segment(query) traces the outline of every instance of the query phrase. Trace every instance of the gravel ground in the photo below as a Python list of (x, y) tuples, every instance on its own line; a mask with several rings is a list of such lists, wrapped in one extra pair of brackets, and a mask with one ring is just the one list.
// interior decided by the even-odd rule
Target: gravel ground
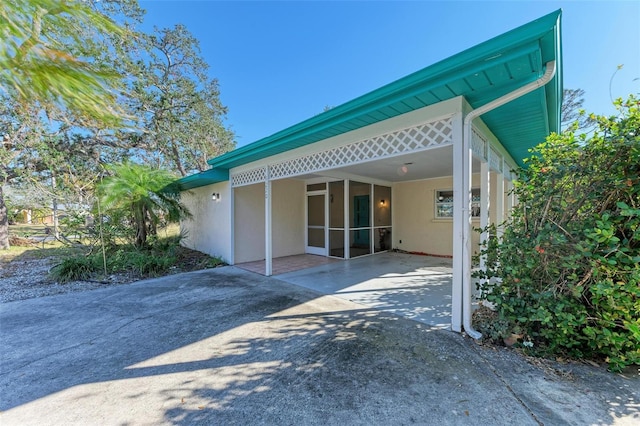
[(49, 277), (48, 270), (58, 262), (55, 258), (41, 258), (39, 259), (15, 259), (8, 262), (0, 260), (0, 303), (3, 303), (40, 297), (103, 288), (136, 281), (135, 278), (124, 276), (111, 276), (106, 282), (88, 281), (76, 281), (65, 283), (57, 283)]

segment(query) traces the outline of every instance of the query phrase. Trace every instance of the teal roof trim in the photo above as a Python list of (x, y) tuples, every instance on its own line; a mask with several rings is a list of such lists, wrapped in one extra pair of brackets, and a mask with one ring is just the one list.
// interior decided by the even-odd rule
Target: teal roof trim
[(181, 190), (187, 190), (212, 184), (217, 183), (224, 182), (229, 180), (229, 171), (224, 169), (211, 169), (192, 175), (184, 177), (178, 180)]
[(560, 114), (563, 90), (562, 83), (561, 10), (558, 10), (384, 86), (332, 109), (250, 144), (209, 160), (213, 169), (183, 178), (179, 182), (187, 189), (229, 180), (229, 169), (307, 145), (388, 119), (418, 109), (461, 96), (475, 109), (539, 78), (544, 74), (546, 63), (556, 60), (556, 75), (547, 85), (485, 114), (481, 118), (521, 167), (522, 159), (528, 156), (528, 149), (543, 141), (549, 133), (560, 131)]
[[(518, 161), (526, 155), (528, 148), (542, 141), (552, 131), (559, 131), (562, 94), (562, 65), (560, 35), (561, 10), (554, 12), (407, 76), (330, 110), (248, 145), (209, 160), (209, 164), (215, 168), (227, 169), (274, 155), (372, 124), (417, 109), (459, 96), (464, 96), (474, 109), (542, 76), (547, 61), (556, 60), (557, 74), (548, 85), (520, 99), (488, 113), (481, 118), (503, 143), (514, 159)], [(517, 129), (509, 131), (500, 129), (507, 119), (517, 121)], [(523, 111), (533, 115), (524, 116)]]

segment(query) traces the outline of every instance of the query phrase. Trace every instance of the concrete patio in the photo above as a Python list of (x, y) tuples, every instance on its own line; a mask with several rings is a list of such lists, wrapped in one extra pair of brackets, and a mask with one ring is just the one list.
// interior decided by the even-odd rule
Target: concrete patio
[(447, 258), (424, 256), (393, 252), (342, 261), (331, 262), (308, 268), (277, 275), (277, 279), (367, 306), (406, 317), (441, 329), (450, 329), (451, 321), (451, 294), (452, 260)]

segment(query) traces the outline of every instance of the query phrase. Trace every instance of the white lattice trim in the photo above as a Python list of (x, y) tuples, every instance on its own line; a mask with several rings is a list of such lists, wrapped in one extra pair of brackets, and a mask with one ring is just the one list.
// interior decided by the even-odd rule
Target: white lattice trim
[(248, 185), (256, 183), (264, 182), (266, 179), (266, 170), (264, 166), (259, 168), (250, 170), (233, 174), (231, 177), (231, 186), (236, 187)]
[(452, 120), (448, 118), (385, 134), (357, 142), (275, 164), (271, 168), (271, 178), (276, 179), (331, 169), (364, 162), (375, 159), (391, 157), (402, 154), (420, 151), (427, 149), (452, 143)]
[(501, 154), (492, 146), (490, 148), (489, 162), (490, 168), (492, 168), (496, 171), (502, 173), (503, 169), (502, 162), (503, 162), (503, 158)]
[(477, 158), (487, 161), (487, 150), (488, 142), (486, 138), (475, 128), (472, 128), (471, 137), (472, 152)]

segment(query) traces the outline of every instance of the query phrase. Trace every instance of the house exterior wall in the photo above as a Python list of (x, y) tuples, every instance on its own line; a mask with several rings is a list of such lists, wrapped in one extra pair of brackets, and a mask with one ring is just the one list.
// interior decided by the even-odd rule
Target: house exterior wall
[[(304, 253), (304, 230), (305, 222), (304, 213), (305, 187), (303, 181), (289, 179), (272, 182), (272, 244), (274, 257), (280, 257)], [(264, 183), (234, 188), (235, 205), (234, 210), (234, 226), (235, 234), (234, 263), (240, 263), (265, 259), (265, 200)]]
[[(181, 193), (181, 201), (188, 209), (193, 216), (189, 219), (182, 220), (180, 225), (181, 231), (186, 234), (186, 238), (181, 242), (183, 246), (206, 253), (212, 256), (220, 256), (226, 263), (232, 259), (231, 252), (232, 243), (230, 206), (231, 206), (230, 182), (223, 182), (192, 189)], [(220, 201), (213, 201), (211, 197), (214, 192), (220, 194)]]
[(234, 263), (239, 263), (265, 259), (265, 191), (264, 184), (260, 183), (236, 188), (234, 188), (234, 197), (235, 201), (234, 214), (234, 230), (235, 234), (234, 257)]
[(273, 218), (272, 225), (273, 257), (280, 257), (305, 253), (305, 211), (304, 204), (306, 201), (304, 182), (300, 180), (286, 179), (272, 182), (272, 212)]
[[(437, 190), (447, 190), (453, 188), (453, 177), (443, 177), (445, 178), (430, 179), (398, 183), (393, 185), (393, 209), (394, 221), (393, 248), (409, 251), (448, 256), (453, 255), (453, 219), (436, 219), (435, 199)], [(494, 222), (496, 215), (496, 174), (491, 172), (490, 193), (490, 222)], [(477, 251), (480, 241), (480, 234), (475, 231), (472, 235), (472, 248)], [(480, 175), (475, 173), (472, 177), (472, 188), (480, 188)], [(480, 218), (472, 218), (473, 227), (480, 227)]]

